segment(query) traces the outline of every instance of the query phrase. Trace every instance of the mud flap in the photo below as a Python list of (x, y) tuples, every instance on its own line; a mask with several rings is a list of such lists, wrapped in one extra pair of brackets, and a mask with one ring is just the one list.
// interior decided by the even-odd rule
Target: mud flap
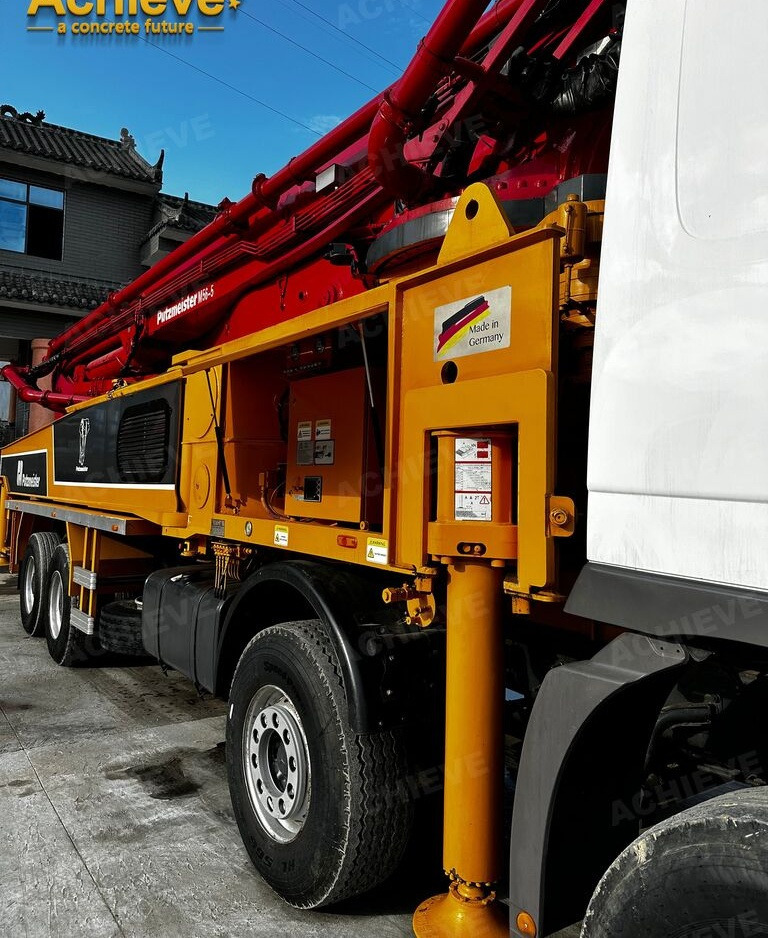
[(535, 702), (523, 746), (515, 798), (511, 834), (510, 883), (511, 935), (526, 935), (514, 926), (519, 912), (524, 911), (533, 917), (539, 935), (547, 935), (580, 919), (602, 874), (639, 831), (638, 796), (649, 741), (658, 713), (689, 657), (683, 646), (625, 632), (591, 659), (554, 669), (546, 676)]

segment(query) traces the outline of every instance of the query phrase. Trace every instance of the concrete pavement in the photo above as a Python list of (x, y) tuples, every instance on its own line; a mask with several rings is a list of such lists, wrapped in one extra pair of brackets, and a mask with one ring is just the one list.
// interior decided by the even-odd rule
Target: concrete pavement
[[(441, 879), (411, 874), (408, 889), (386, 890), (334, 912), (297, 912), (278, 899), (256, 874), (242, 845), (231, 810), (224, 763), (225, 703), (199, 697), (189, 680), (151, 665), (76, 669), (58, 668), (49, 657), (44, 639), (32, 639), (21, 630), (14, 577), (0, 579), (0, 938), (260, 938), (400, 938), (411, 935), (411, 912), (420, 899), (443, 887)], [(578, 938), (578, 928), (561, 933), (560, 938)]]
[(280, 901), (255, 873), (240, 841), (231, 810), (224, 769), (225, 704), (212, 699), (201, 700), (192, 685), (176, 673), (164, 676), (158, 666), (62, 669), (49, 658), (44, 640), (28, 638), (19, 624), (17, 595), (0, 595), (0, 937), (43, 938), (256, 938), (260, 936), (295, 938), (399, 938), (410, 935), (411, 896), (405, 904), (337, 912), (297, 912)]

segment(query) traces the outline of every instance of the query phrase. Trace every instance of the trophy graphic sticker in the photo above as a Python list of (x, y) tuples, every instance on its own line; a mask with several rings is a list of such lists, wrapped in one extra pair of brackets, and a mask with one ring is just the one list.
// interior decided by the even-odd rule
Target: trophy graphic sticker
[(79, 448), (78, 463), (76, 467), (76, 471), (81, 472), (85, 472), (89, 469), (85, 464), (87, 439), (90, 429), (90, 422), (89, 418), (81, 418), (79, 426)]

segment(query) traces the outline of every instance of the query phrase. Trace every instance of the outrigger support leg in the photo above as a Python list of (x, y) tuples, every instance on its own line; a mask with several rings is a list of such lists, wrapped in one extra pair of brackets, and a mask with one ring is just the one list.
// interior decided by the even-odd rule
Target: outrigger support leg
[(417, 938), (509, 938), (508, 912), (495, 898), (495, 884), (499, 878), (502, 814), (503, 749), (501, 727), (503, 699), (503, 648), (501, 622), (502, 571), (485, 561), (454, 561), (448, 566), (445, 788), (443, 866), (450, 879), (449, 892), (427, 900), (416, 910), (412, 924)]

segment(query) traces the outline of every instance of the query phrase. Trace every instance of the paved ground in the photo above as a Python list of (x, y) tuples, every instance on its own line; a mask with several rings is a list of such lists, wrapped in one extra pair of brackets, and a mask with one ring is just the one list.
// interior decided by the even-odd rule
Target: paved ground
[(279, 901), (255, 873), (242, 846), (231, 811), (223, 764), (224, 704), (214, 700), (201, 700), (190, 683), (173, 672), (165, 677), (157, 666), (63, 670), (51, 662), (43, 639), (29, 639), (19, 625), (17, 595), (0, 583), (0, 936), (35, 938), (255, 938), (259, 936), (350, 938), (398, 938), (411, 935), (411, 910), (436, 884), (425, 881), (393, 900), (388, 894), (341, 913), (298, 913)]
[(0, 597), (0, 936), (43, 938), (235, 938), (256, 936), (400, 938), (411, 934), (409, 907), (384, 909), (369, 914), (298, 913), (281, 903), (256, 875), (241, 844), (230, 807), (223, 762), (224, 704), (214, 700), (201, 701), (191, 684), (174, 673), (165, 678), (157, 666), (72, 670), (55, 667), (42, 640), (28, 638), (19, 626), (16, 594)]

